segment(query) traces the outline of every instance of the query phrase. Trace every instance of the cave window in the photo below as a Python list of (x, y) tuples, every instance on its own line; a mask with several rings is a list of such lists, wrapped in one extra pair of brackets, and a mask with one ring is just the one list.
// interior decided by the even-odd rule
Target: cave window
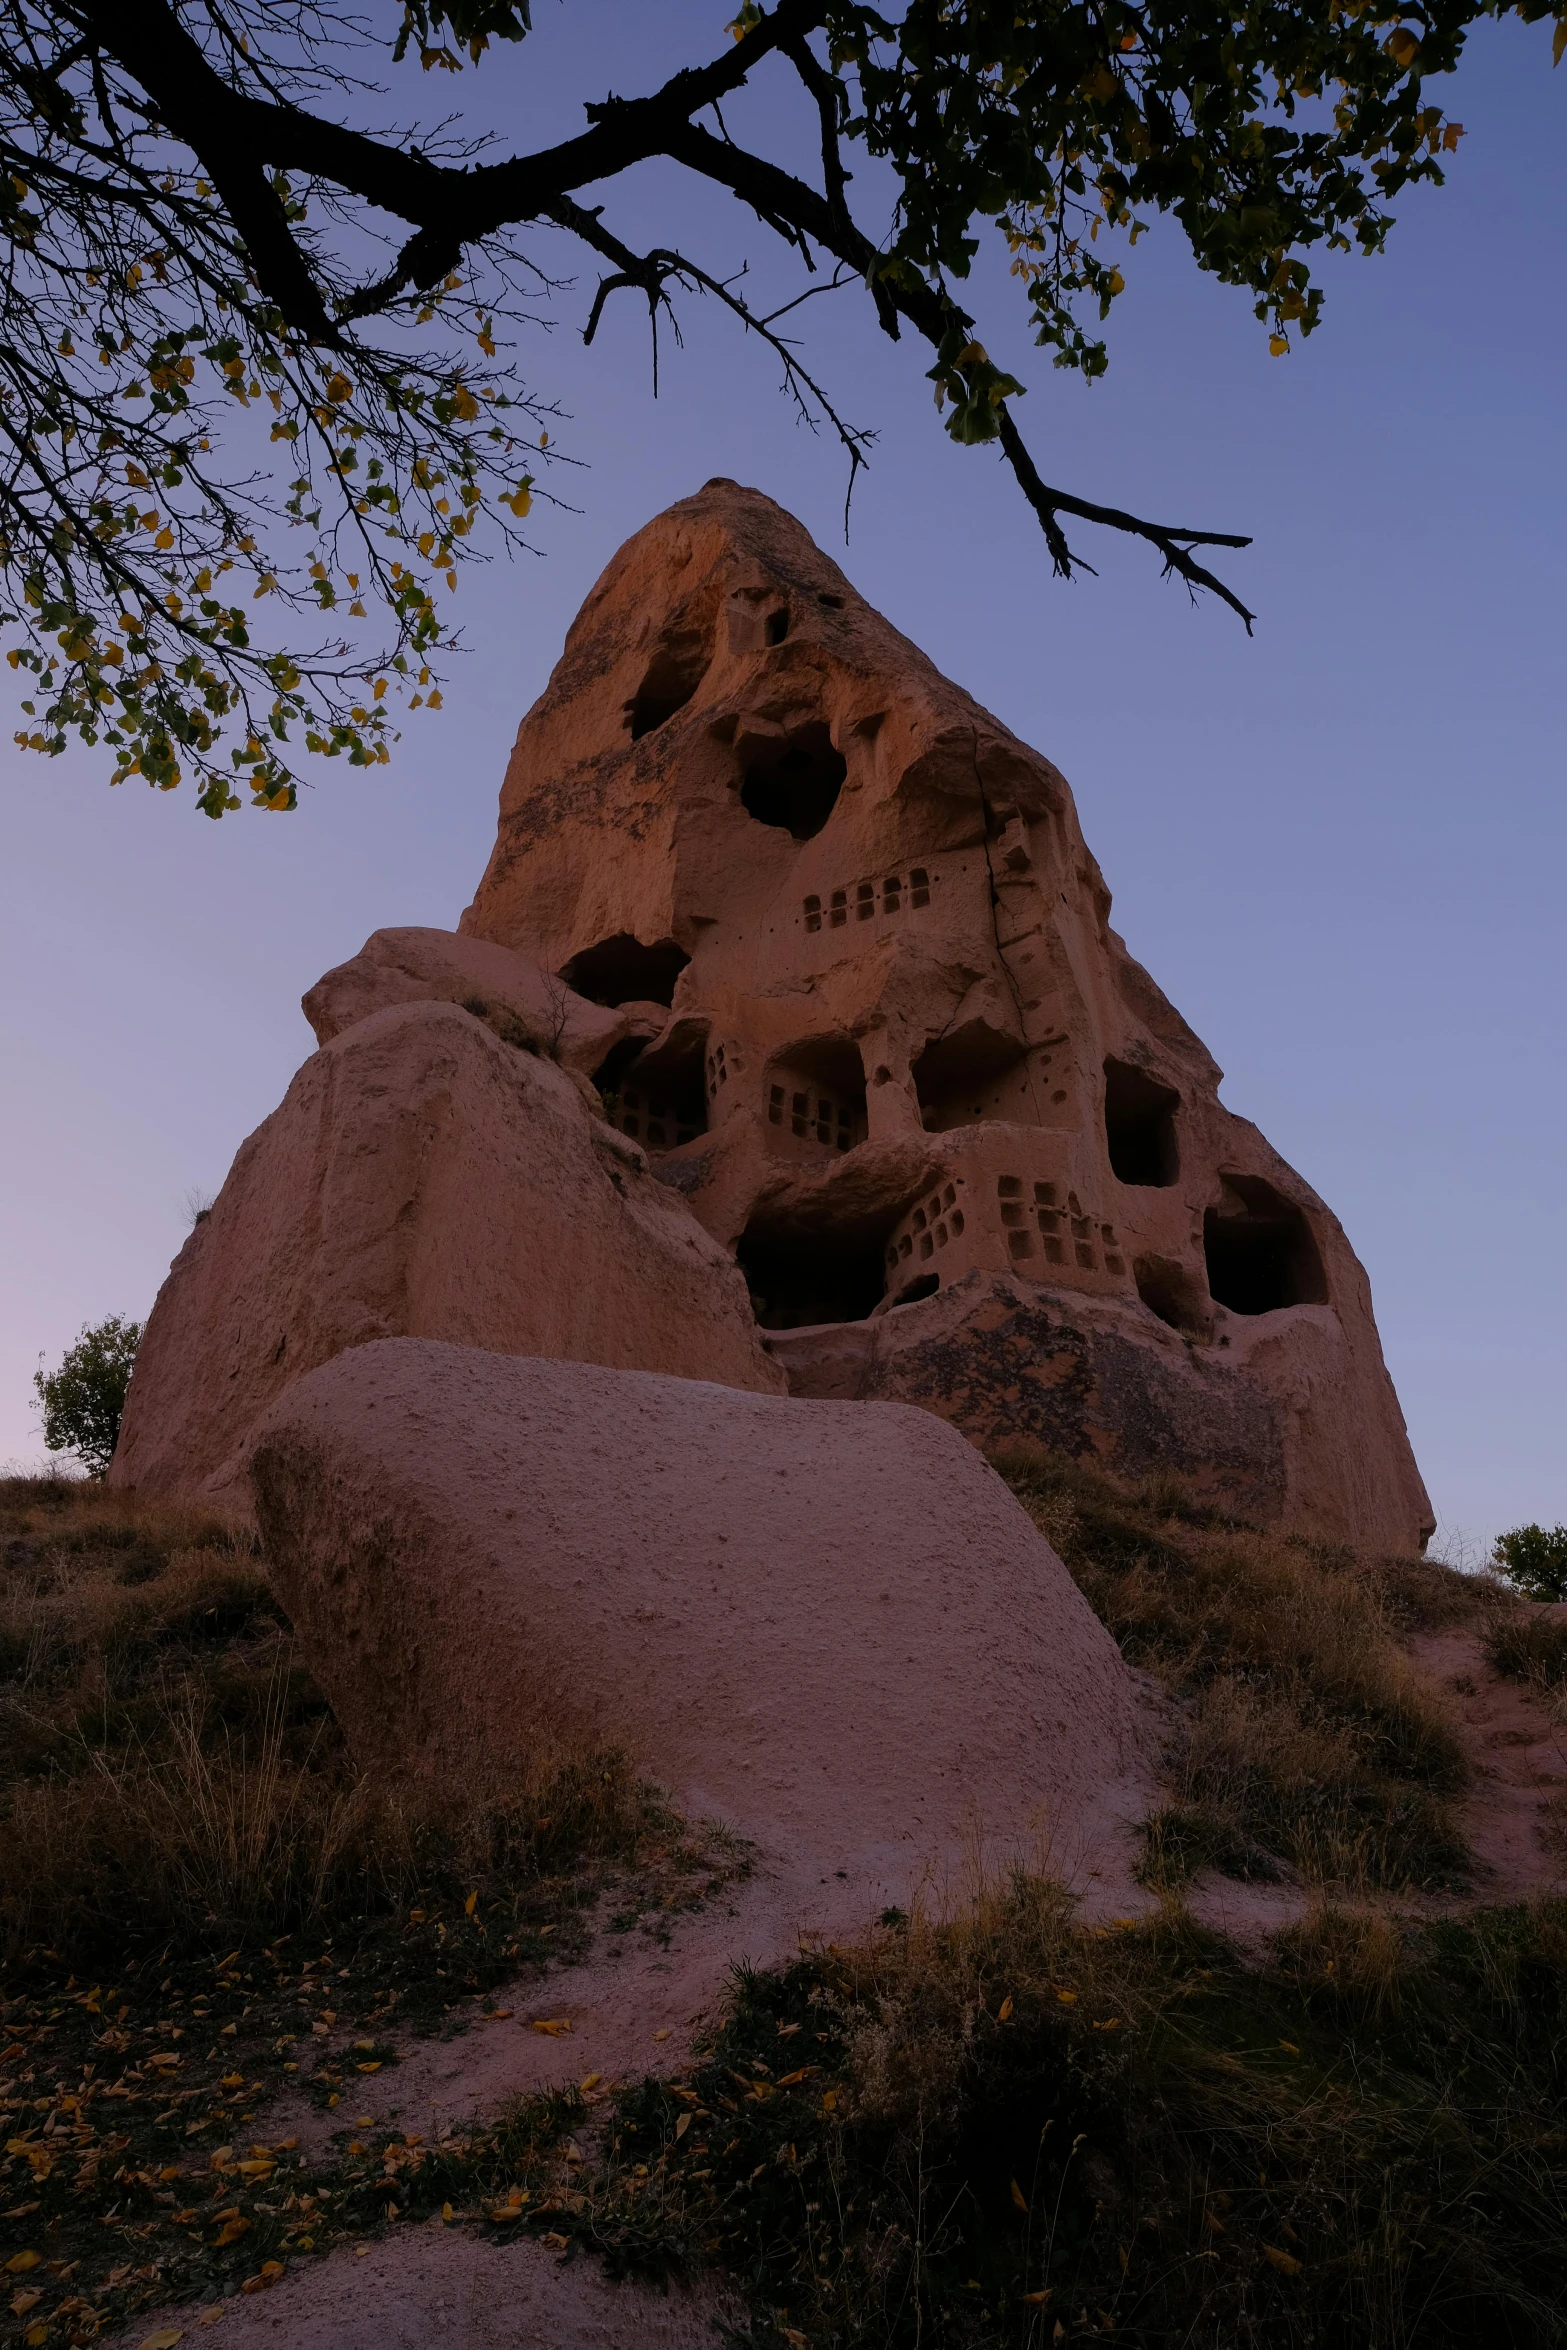
[(804, 920), (805, 928), (808, 933), (820, 932), (822, 925), (822, 911), (820, 895), (806, 896), (804, 903)]
[(898, 877), (893, 877), (886, 880), (883, 885), (883, 912), (888, 915), (896, 915), (901, 909), (901, 883)]
[(923, 1126), (929, 1132), (944, 1132), (987, 1120), (1030, 1121), (1026, 1079), (1026, 1049), (1021, 1043), (978, 1020), (929, 1041), (914, 1062), (912, 1073)]
[(875, 896), (874, 885), (869, 882), (861, 882), (856, 889), (856, 914), (858, 919), (863, 920), (871, 919), (875, 913)]
[(1140, 1301), (1168, 1327), (1187, 1335), (1206, 1335), (1210, 1320), (1196, 1278), (1177, 1262), (1158, 1258), (1138, 1258), (1134, 1263), (1134, 1277)]
[(747, 1227), (736, 1254), (746, 1277), (756, 1320), (762, 1328), (779, 1330), (864, 1320), (872, 1313), (884, 1294), (885, 1225), (801, 1234), (757, 1216)]
[(829, 917), (831, 927), (843, 927), (847, 920), (847, 903), (846, 892), (840, 890), (832, 893)]
[(558, 974), (575, 992), (600, 1005), (612, 1008), (627, 1002), (647, 1001), (667, 1007), (672, 1004), (676, 981), (690, 959), (672, 940), (646, 945), (629, 933), (618, 933), (571, 957)]
[(826, 724), (814, 723), (796, 730), (781, 757), (768, 764), (754, 764), (745, 771), (740, 790), (741, 805), (756, 821), (788, 831), (796, 840), (805, 841), (820, 832), (834, 809), (847, 772), (844, 757), (833, 748)]
[(1305, 1215), (1261, 1178), (1224, 1177), (1225, 1204), (1208, 1210), (1204, 1219), (1204, 1245), (1209, 1293), (1215, 1302), (1240, 1315), (1258, 1315), (1295, 1305), (1327, 1302), (1327, 1283), (1316, 1243)]
[(1177, 1092), (1127, 1064), (1108, 1058), (1104, 1065), (1105, 1088), (1104, 1121), (1111, 1169), (1118, 1181), (1133, 1187), (1168, 1187), (1178, 1179), (1179, 1159), (1175, 1120), (1180, 1098)]
[(641, 687), (626, 707), (627, 726), (634, 742), (661, 726), (690, 700), (710, 665), (710, 651), (705, 643), (678, 642), (660, 650), (646, 671)]
[(787, 608), (780, 608), (773, 611), (766, 619), (764, 632), (766, 643), (770, 646), (776, 646), (784, 642), (789, 632), (789, 616)]
[(829, 1037), (797, 1047), (787, 1065), (776, 1065), (768, 1074), (767, 1122), (796, 1143), (840, 1153), (848, 1152), (867, 1134), (866, 1092), (863, 1065), (858, 1049), (847, 1037)]
[(677, 1148), (698, 1138), (707, 1131), (707, 1108), (701, 1043), (674, 1053), (645, 1055), (641, 1040), (627, 1039), (617, 1046), (594, 1076), (604, 1102), (606, 1121), (653, 1152)]
[(912, 906), (919, 908), (929, 905), (930, 887), (928, 875), (925, 869), (917, 868), (911, 870), (909, 879)]

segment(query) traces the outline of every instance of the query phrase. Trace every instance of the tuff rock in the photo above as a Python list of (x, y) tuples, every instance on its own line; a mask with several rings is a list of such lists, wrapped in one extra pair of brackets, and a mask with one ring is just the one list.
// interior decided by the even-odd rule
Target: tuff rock
[(1110, 925), (1110, 898), (1058, 769), (1007, 731), (866, 604), (793, 520), (762, 495), (719, 480), (651, 522), (616, 555), (583, 606), (544, 694), (523, 722), (502, 791), (496, 848), (461, 930), (556, 974), (607, 1011), (664, 1007), (657, 1034), (623, 1037), (594, 1071), (610, 1117), (745, 1271), (756, 1311), (798, 1395), (911, 1399), (986, 1442), (1026, 1436), (1124, 1470), (1175, 1469), (1221, 1506), (1330, 1539), (1409, 1550), (1434, 1523), (1380, 1350), (1366, 1276), (1330, 1208), (1250, 1123), (1219, 1103), (1220, 1069)]

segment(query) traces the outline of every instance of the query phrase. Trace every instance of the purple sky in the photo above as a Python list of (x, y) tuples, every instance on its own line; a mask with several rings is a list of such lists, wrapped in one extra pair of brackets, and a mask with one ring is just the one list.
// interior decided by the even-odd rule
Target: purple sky
[[(807, 308), (817, 361), (850, 417), (882, 433), (843, 548), (837, 454), (793, 425), (764, 356), (695, 306), (651, 403), (644, 326), (626, 302), (583, 354), (580, 289), (523, 358), (532, 381), (572, 412), (561, 443), (587, 466), (560, 484), (580, 512), (536, 511), (539, 558), (470, 575), (459, 602), (470, 645), (439, 715), (414, 718), (390, 772), (322, 768), (298, 815), (204, 820), (188, 795), (106, 788), (106, 766), (0, 752), (0, 1100), (0, 1460), (40, 1454), (29, 1376), (90, 1318), (146, 1311), (183, 1233), (185, 1193), (211, 1190), (312, 1045), (297, 998), (382, 924), (454, 924), (485, 863), (508, 746), (581, 598), (614, 548), (655, 511), (718, 473), (757, 485), (796, 512), (875, 604), (1068, 776), (1116, 901), (1113, 921), (1227, 1070), (1224, 1100), (1255, 1120), (1337, 1210), (1369, 1271), (1385, 1349), (1443, 1527), (1478, 1540), (1524, 1519), (1567, 1519), (1563, 1016), (1567, 809), (1562, 743), (1567, 190), (1560, 164), (1567, 73), (1552, 75), (1547, 31), (1504, 25), (1477, 37), (1465, 76), (1433, 94), (1468, 130), (1445, 190), (1407, 199), (1386, 259), (1334, 267), (1323, 329), (1287, 360), (1270, 360), (1246, 298), (1200, 277), (1162, 228), (1131, 256), (1108, 379), (1091, 389), (1057, 374), (1027, 342), (1000, 270), (976, 284), (984, 341), (1030, 388), (1018, 414), (1047, 479), (1150, 513), (1256, 533), (1229, 573), (1261, 616), (1254, 641), (1216, 604), (1196, 609), (1135, 549), (1084, 537), (1099, 580), (1053, 582), (1036, 528), (993, 456), (946, 443), (914, 348), (886, 345), (851, 295)], [(606, 83), (629, 94), (721, 37), (724, 7), (571, 0), (472, 88), (517, 143), (565, 135)], [(730, 266), (767, 246), (736, 214), (653, 168), (609, 197), (608, 220), (633, 240), (698, 236)]]

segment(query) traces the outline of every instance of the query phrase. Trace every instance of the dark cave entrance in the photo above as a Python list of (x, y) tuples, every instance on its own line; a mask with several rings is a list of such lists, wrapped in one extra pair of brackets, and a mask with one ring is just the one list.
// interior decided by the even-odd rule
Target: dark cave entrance
[(1327, 1302), (1328, 1290), (1320, 1255), (1305, 1215), (1262, 1179), (1224, 1176), (1225, 1205), (1205, 1212), (1204, 1242), (1209, 1290), (1215, 1302), (1240, 1315), (1258, 1315), (1295, 1305)]
[(706, 643), (679, 640), (660, 650), (648, 668), (637, 695), (626, 705), (627, 726), (634, 741), (659, 728), (691, 699), (710, 664), (710, 651)]
[(1168, 1187), (1176, 1182), (1180, 1170), (1175, 1121), (1180, 1095), (1140, 1070), (1110, 1058), (1104, 1065), (1105, 1088), (1104, 1119), (1111, 1171), (1122, 1184), (1143, 1187)]
[(737, 1259), (747, 1279), (756, 1321), (765, 1329), (784, 1330), (819, 1324), (853, 1322), (865, 1320), (881, 1301), (884, 1289), (885, 1226), (848, 1231), (803, 1233), (756, 1216), (747, 1227), (737, 1249)]
[(644, 1001), (667, 1007), (672, 1004), (676, 981), (691, 958), (670, 939), (647, 946), (630, 933), (617, 933), (574, 955), (562, 968), (559, 976), (579, 995), (610, 1009), (627, 1002)]
[(768, 763), (757, 763), (747, 768), (740, 789), (741, 804), (760, 823), (788, 830), (796, 840), (807, 840), (822, 830), (835, 806), (847, 773), (845, 759), (833, 748), (828, 727), (819, 721), (795, 730), (781, 756)]

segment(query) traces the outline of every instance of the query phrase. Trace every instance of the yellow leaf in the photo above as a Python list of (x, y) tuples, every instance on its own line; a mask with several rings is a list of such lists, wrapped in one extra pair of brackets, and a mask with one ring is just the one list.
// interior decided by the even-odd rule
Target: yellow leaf
[(464, 1903), (465, 1914), (470, 1917), (474, 1916), (478, 1901), (478, 1892), (476, 1888), (470, 1894)]
[(656, 2031), (653, 2036), (655, 2042), (667, 2041), (672, 2035), (672, 2029), (666, 2027)]
[(38, 2350), (38, 2346), (48, 2342), (48, 2328), (46, 2323), (38, 2322), (33, 2325), (23, 2337), (24, 2342), (29, 2346), (29, 2350)]
[(42, 2298), (41, 2288), (19, 2290), (12, 2298), (10, 2306), (13, 2315), (19, 2318), (25, 2316)]
[(1010, 2018), (1013, 2012), (1014, 2004), (1013, 1997), (1009, 1994), (1003, 2001), (998, 2012), (998, 2021), (1005, 2022)]
[(1024, 2304), (1037, 2307), (1042, 2307), (1048, 2304), (1053, 2295), (1053, 2287), (1024, 2294), (1018, 2297)]
[(675, 2137), (677, 2142), (682, 2138), (690, 2126), (692, 2117), (689, 2112), (683, 2112), (679, 2117), (676, 2124)]
[(1275, 334), (1269, 338), (1269, 350), (1271, 356), (1281, 356), (1287, 354), (1290, 347), (1286, 336)]
[(184, 2339), (183, 2329), (170, 2327), (160, 2329), (145, 2338), (139, 2346), (139, 2350), (171, 2350)]
[(1112, 268), (1106, 283), (1106, 290), (1112, 295), (1117, 295), (1124, 290), (1125, 281), (1123, 275), (1118, 268)]
[(453, 2207), (449, 2201), (443, 2203), (441, 2215), (443, 2222), (450, 2222), (454, 2216)]
[(586, 2094), (594, 2089), (600, 2084), (602, 2077), (601, 2073), (595, 2072), (586, 2077), (580, 2084), (581, 2092)]
[(1029, 2210), (1029, 2204), (1015, 2177), (1010, 2180), (1010, 2190), (1012, 2202), (1017, 2209), (1025, 2213)]
[(236, 2241), (251, 2229), (251, 2221), (237, 2214), (227, 2220), (214, 2241), (217, 2246), (225, 2246)]
[(346, 375), (339, 371), (334, 373), (326, 387), (326, 397), (329, 402), (339, 404), (352, 397), (353, 385)]
[(1553, 65), (1559, 65), (1563, 55), (1567, 50), (1567, 14), (1559, 19), (1553, 38), (1552, 52), (1553, 56)]
[(1263, 2248), (1265, 2256), (1271, 2264), (1283, 2274), (1292, 2275), (1299, 2273), (1302, 2267), (1301, 2261), (1282, 2249), (1264, 2243)]
[(1413, 60), (1420, 46), (1418, 39), (1406, 27), (1396, 27), (1384, 44), (1384, 48), (1400, 68), (1407, 69)]
[(43, 2255), (34, 2250), (25, 2250), (6, 2260), (5, 2267), (7, 2273), (19, 2274), (27, 2272), (40, 2264)]
[(154, 543), (157, 548), (165, 551), (171, 548), (174, 543), (172, 531), (165, 527), (156, 534)]
[(563, 2017), (552, 2019), (534, 2019), (530, 2028), (553, 2037), (557, 2037), (570, 2032), (572, 2027), (569, 2019)]
[(1063, 2004), (1076, 2004), (1077, 1996), (1076, 1992), (1068, 1989), (1059, 1989), (1056, 1993), (1057, 2001)]
[(381, 2069), (381, 2062), (378, 2060), (373, 2062), (360, 2062), (356, 2068), (363, 2074), (372, 2074)]

